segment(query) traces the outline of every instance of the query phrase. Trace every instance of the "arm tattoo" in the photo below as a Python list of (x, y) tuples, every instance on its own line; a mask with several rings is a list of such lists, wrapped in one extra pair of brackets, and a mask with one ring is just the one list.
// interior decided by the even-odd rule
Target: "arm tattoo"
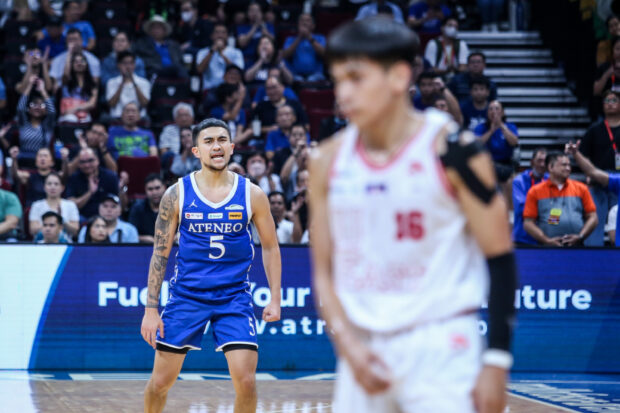
[(178, 199), (177, 185), (175, 184), (166, 191), (161, 201), (158, 215), (155, 226), (154, 241), (154, 251), (150, 263), (148, 281), (148, 292), (147, 307), (154, 307), (158, 306), (160, 291), (165, 274), (172, 241), (176, 233), (177, 227), (172, 225), (172, 220), (176, 218)]

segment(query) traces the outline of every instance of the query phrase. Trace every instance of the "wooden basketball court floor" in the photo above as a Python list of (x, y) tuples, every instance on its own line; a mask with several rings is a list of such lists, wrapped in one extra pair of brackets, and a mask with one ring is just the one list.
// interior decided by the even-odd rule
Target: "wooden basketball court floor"
[[(143, 391), (148, 374), (138, 373), (121, 375), (113, 373), (104, 373), (88, 378), (88, 374), (70, 374), (71, 379), (58, 379), (45, 374), (31, 374), (30, 373), (0, 374), (0, 412), (13, 413), (101, 413), (142, 412)], [(319, 380), (334, 374), (318, 374), (306, 379), (280, 380), (268, 374), (258, 374), (257, 381), (259, 399), (257, 413), (331, 413), (331, 396), (334, 380)], [(180, 379), (170, 391), (165, 412), (212, 413), (232, 413), (234, 392), (230, 381), (223, 375), (208, 380), (208, 376), (219, 376), (214, 374), (182, 374)], [(553, 413), (583, 411), (557, 406), (517, 394), (508, 394), (508, 413)]]

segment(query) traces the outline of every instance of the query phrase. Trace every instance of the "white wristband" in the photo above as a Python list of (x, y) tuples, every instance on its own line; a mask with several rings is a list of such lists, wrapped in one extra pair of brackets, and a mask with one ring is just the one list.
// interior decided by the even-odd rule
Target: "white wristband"
[(512, 367), (513, 363), (513, 356), (508, 352), (503, 350), (493, 349), (489, 349), (483, 352), (482, 361), (483, 365), (488, 365), (502, 368), (508, 370)]

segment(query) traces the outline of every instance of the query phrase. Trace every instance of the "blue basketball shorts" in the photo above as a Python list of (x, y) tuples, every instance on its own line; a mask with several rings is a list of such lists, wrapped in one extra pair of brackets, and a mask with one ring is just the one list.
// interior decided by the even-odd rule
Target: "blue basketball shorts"
[(247, 282), (243, 284), (199, 293), (182, 288), (177, 284), (171, 291), (169, 299), (161, 315), (164, 326), (164, 337), (158, 330), (156, 342), (175, 349), (201, 350), (200, 344), (206, 328), (209, 323), (215, 341), (216, 351), (222, 351), (223, 347), (233, 344), (238, 344), (258, 347), (256, 333), (256, 321), (253, 310), (251, 294)]

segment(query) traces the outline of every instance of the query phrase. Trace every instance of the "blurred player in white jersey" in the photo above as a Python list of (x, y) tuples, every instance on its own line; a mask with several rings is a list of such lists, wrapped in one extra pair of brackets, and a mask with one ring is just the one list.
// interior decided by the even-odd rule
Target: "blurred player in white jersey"
[[(408, 93), (414, 57), (419, 45), (416, 35), (403, 25), (379, 17), (349, 23), (335, 31), (328, 41), (327, 52), (337, 100), (351, 124), (312, 155), (309, 196), (311, 205), (314, 285), (321, 303), (321, 314), (332, 330), (332, 341), (338, 353), (338, 376), (334, 397), (334, 411), (355, 413), (414, 412), (500, 413), (504, 408), (507, 374), (513, 362), (510, 350), (516, 271), (504, 198), (497, 192), (492, 160), (468, 132), (459, 133), (456, 122), (440, 111), (414, 112)], [(481, 343), (476, 312), (488, 297), (489, 339), (486, 346)]]

